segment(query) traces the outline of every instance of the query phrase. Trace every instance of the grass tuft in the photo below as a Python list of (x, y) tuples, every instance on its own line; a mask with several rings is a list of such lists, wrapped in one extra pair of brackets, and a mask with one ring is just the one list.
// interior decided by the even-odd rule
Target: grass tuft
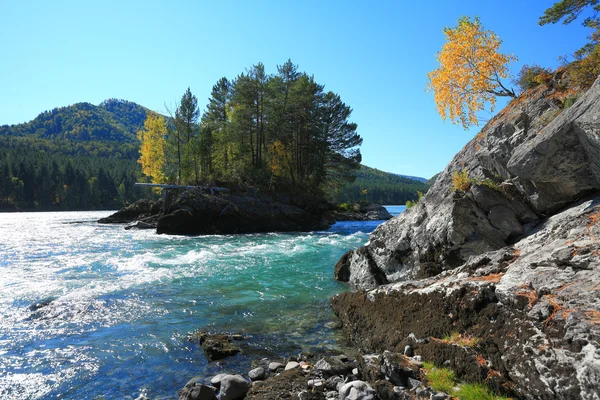
[(454, 344), (459, 345), (465, 347), (473, 347), (477, 345), (477, 344), (481, 342), (480, 338), (473, 337), (459, 334), (458, 332), (454, 332), (448, 335), (441, 339), (442, 342), (449, 344)]
[(451, 393), (451, 392), (455, 386), (455, 380), (456, 380), (454, 371), (446, 368), (441, 368), (435, 367), (432, 363), (426, 362), (424, 364), (425, 373), (428, 385), (435, 390), (447, 393)]
[(461, 384), (458, 391), (454, 395), (460, 400), (508, 400), (506, 397), (494, 395), (485, 385), (479, 384)]

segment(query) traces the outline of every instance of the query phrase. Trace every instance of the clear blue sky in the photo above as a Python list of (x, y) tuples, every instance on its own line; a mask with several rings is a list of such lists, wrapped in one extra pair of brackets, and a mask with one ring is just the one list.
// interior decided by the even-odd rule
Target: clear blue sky
[(364, 142), (362, 149), (364, 164), (390, 172), (429, 177), (443, 169), (453, 156), (479, 130), (473, 127), (468, 131), (441, 120), (435, 111), (432, 93), (425, 92), (426, 73), (436, 67), (435, 55), (444, 43), (443, 26), (454, 26), (461, 15), (478, 15), (486, 28), (495, 31), (504, 41), (502, 50), (520, 58), (511, 68), (516, 74), (524, 63), (556, 67), (558, 56), (570, 54), (583, 44), (588, 33), (577, 21), (570, 25), (537, 26), (538, 18), (554, 0), (505, 0), (357, 1), (99, 1), (32, 1), (0, 0), (0, 125), (29, 121), (45, 110), (80, 102), (97, 104), (108, 98), (126, 99), (163, 113), (164, 103), (175, 104), (188, 86), (204, 106), (214, 83), (222, 76), (233, 78), (255, 63), (263, 62), (270, 73), (289, 58), (328, 89), (338, 93), (353, 110), (352, 120), (357, 123)]

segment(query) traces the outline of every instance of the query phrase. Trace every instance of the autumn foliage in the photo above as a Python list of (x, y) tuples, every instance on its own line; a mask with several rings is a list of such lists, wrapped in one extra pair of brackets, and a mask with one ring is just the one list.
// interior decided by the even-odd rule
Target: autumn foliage
[(151, 177), (153, 183), (165, 183), (165, 177), (164, 169), (165, 163), (165, 152), (167, 128), (164, 118), (154, 113), (148, 113), (147, 118), (144, 123), (144, 129), (137, 132), (137, 136), (141, 143), (140, 152), (140, 157), (138, 161), (141, 165), (144, 174)]
[(429, 81), (427, 87), (433, 91), (437, 110), (444, 120), (448, 119), (454, 123), (460, 123), (465, 129), (469, 126), (478, 124), (477, 112), (483, 110), (487, 102), (493, 111), (496, 101), (496, 96), (507, 96), (516, 97), (514, 91), (505, 87), (500, 80), (508, 78), (508, 63), (516, 60), (515, 56), (503, 54), (499, 52), (501, 41), (495, 33), (484, 29), (478, 18), (461, 17), (456, 27), (443, 29), (447, 40), (442, 49), (437, 55), (440, 66), (428, 74)]

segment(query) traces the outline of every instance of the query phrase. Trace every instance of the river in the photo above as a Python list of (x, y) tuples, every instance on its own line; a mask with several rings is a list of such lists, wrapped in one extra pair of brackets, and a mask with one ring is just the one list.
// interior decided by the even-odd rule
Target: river
[[(210, 376), (220, 372), (243, 372), (249, 369), (252, 357), (281, 357), (304, 351), (340, 348), (344, 343), (342, 332), (329, 328), (332, 315), (327, 298), (347, 288), (332, 278), (334, 265), (345, 251), (366, 243), (370, 232), (381, 222), (341, 222), (322, 232), (187, 237), (162, 235), (149, 231), (125, 231), (121, 225), (102, 225), (95, 222), (111, 212), (0, 213), (0, 399), (135, 399), (141, 392), (154, 400), (175, 398), (177, 390), (195, 375)], [(245, 352), (223, 363), (208, 363), (200, 347), (188, 340), (189, 334), (199, 329), (245, 334), (249, 340)], [(394, 215), (404, 209), (389, 207)]]

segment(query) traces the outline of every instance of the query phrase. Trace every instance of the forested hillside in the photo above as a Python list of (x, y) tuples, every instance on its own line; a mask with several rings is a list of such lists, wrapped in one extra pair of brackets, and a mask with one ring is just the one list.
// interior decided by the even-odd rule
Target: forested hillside
[(357, 172), (355, 181), (351, 184), (339, 190), (334, 196), (337, 202), (353, 202), (364, 201), (373, 202), (381, 204), (404, 204), (409, 200), (414, 201), (418, 199), (417, 191), (424, 193), (427, 191), (430, 185), (424, 182), (399, 175), (382, 171), (372, 168), (363, 165)]
[(136, 161), (139, 155), (139, 145), (135, 132), (141, 128), (146, 117), (146, 109), (132, 102), (110, 99), (97, 106), (85, 102), (44, 112), (28, 123), (10, 126), (6, 125), (0, 127), (0, 209), (77, 210), (118, 208), (125, 202), (131, 202), (146, 194), (132, 186), (141, 176), (140, 168)]

